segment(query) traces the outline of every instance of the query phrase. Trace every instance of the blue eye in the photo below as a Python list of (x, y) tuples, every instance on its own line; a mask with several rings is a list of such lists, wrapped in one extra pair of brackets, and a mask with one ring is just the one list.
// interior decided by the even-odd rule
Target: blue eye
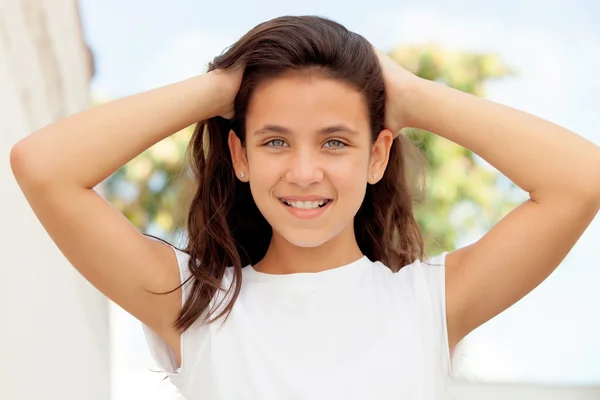
[(346, 146), (346, 144), (341, 141), (336, 139), (333, 139), (326, 142), (325, 147), (328, 147), (333, 149), (337, 149), (342, 148)]
[(273, 139), (265, 144), (266, 146), (271, 147), (282, 147), (286, 146), (286, 144), (284, 140), (280, 139)]

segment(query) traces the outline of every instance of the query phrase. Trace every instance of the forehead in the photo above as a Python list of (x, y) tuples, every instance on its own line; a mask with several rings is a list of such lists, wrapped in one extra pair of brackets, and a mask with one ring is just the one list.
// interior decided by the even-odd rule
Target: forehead
[(288, 127), (293, 131), (312, 130), (317, 130), (327, 125), (344, 124), (358, 131), (369, 131), (369, 119), (367, 107), (363, 94), (359, 92), (348, 84), (339, 80), (319, 76), (302, 74), (291, 74), (261, 83), (254, 91), (247, 110), (246, 124), (250, 133), (260, 125), (273, 124)]

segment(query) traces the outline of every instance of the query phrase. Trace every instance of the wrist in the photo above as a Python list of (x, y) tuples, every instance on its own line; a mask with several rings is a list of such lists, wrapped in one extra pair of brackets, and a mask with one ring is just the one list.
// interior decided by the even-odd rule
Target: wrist
[(225, 88), (220, 75), (213, 70), (196, 77), (199, 86), (202, 86), (202, 90), (197, 91), (202, 94), (203, 98), (199, 100), (201, 103), (206, 105), (206, 109), (209, 116), (207, 119), (218, 116), (223, 114), (228, 106), (229, 106), (228, 99), (225, 92)]
[(412, 75), (403, 79), (401, 84), (398, 85), (397, 91), (397, 95), (399, 99), (400, 108), (397, 112), (397, 119), (400, 121), (402, 128), (418, 128), (418, 107), (414, 106), (419, 102), (417, 100), (424, 84), (426, 84), (426, 80), (415, 75)]
[(233, 118), (234, 114), (234, 101), (240, 87), (244, 69), (240, 67), (234, 67), (236, 68), (222, 69), (218, 69), (211, 71), (206, 74), (211, 83), (212, 97), (216, 111), (216, 116), (220, 116), (227, 119)]
[(422, 113), (428, 111), (421, 108), (424, 106), (421, 100), (427, 90), (429, 85), (435, 85), (435, 83), (426, 79), (414, 75), (409, 79), (405, 79), (402, 85), (398, 91), (400, 100), (399, 104), (402, 105), (398, 111), (398, 118), (401, 122), (403, 128), (409, 128), (425, 129), (422, 125)]

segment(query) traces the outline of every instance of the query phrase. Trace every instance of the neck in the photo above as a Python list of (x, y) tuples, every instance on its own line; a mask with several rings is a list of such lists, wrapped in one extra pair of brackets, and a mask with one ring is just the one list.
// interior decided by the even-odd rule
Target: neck
[(350, 226), (334, 238), (323, 244), (317, 247), (299, 247), (292, 244), (274, 231), (269, 247), (265, 256), (260, 262), (253, 266), (256, 271), (272, 274), (285, 274), (307, 272), (319, 272), (349, 264), (361, 258), (363, 255), (359, 248), (354, 235), (354, 228)]

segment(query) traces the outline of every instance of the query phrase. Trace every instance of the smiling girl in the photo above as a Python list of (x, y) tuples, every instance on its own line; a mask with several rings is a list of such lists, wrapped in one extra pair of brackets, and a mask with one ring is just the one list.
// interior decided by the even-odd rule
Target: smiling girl
[[(453, 348), (470, 332), (516, 302), (542, 282), (562, 261), (600, 209), (600, 149), (580, 136), (534, 116), (418, 78), (372, 47), (368, 41), (331, 20), (309, 16), (276, 18), (254, 28), (210, 64), (207, 74), (80, 112), (29, 135), (11, 150), (11, 165), (20, 186), (38, 218), (66, 258), (95, 287), (142, 322), (153, 357), (187, 399), (444, 399)], [(507, 215), (481, 239), (470, 246), (429, 258), (424, 253), (422, 236), (413, 212), (412, 165), (406, 161), (416, 149), (399, 133), (404, 126), (420, 128), (442, 136), (477, 153), (531, 195), (529, 200)], [(189, 147), (197, 189), (189, 210), (187, 246), (183, 251), (144, 235), (92, 189), (133, 158), (162, 139), (197, 122)]]

